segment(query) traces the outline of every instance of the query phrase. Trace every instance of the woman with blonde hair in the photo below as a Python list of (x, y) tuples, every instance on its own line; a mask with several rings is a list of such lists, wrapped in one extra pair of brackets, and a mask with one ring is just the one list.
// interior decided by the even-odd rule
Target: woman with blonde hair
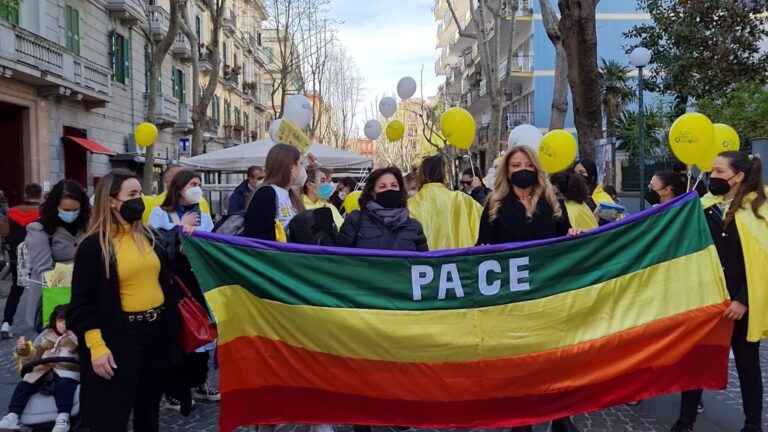
[[(494, 190), (483, 212), (480, 229), (478, 244), (494, 244), (531, 241), (563, 236), (580, 234), (582, 230), (578, 228), (572, 228), (564, 205), (559, 202), (554, 188), (547, 177), (547, 173), (543, 168), (534, 150), (526, 146), (515, 146), (509, 150), (500, 164), (496, 173)], [(569, 418), (563, 418), (552, 421), (552, 432), (574, 432), (578, 431)], [(512, 428), (513, 432), (532, 432), (532, 425)]]
[(495, 244), (538, 240), (580, 233), (583, 230), (571, 228), (565, 206), (558, 201), (555, 189), (547, 178), (547, 173), (543, 168), (535, 152), (527, 146), (514, 146), (505, 156), (499, 166), (495, 179), (494, 190), (482, 215), (478, 244)]
[(127, 431), (129, 418), (133, 413), (133, 430), (150, 432), (159, 430), (159, 406), (172, 361), (182, 360), (179, 331), (180, 318), (176, 306), (179, 296), (170, 282), (166, 255), (150, 229), (141, 222), (144, 209), (139, 181), (132, 172), (122, 169), (116, 169), (101, 179), (96, 190), (89, 228), (75, 255), (71, 302), (67, 315), (67, 323), (86, 344), (80, 344), (82, 415), (91, 430), (106, 431)]

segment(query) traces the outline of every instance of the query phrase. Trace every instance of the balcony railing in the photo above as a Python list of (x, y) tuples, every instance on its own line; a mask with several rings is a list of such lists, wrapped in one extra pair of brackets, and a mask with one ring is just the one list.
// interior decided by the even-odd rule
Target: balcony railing
[(110, 17), (118, 19), (122, 21), (131, 22), (143, 21), (145, 17), (143, 10), (142, 2), (139, 0), (107, 0), (106, 4)]
[[(178, 101), (174, 98), (158, 92), (155, 101), (155, 124), (175, 124), (179, 119), (179, 114)], [(148, 107), (149, 94), (145, 93), (144, 97), (145, 101), (144, 109), (146, 114)]]
[(199, 67), (200, 71), (205, 72), (211, 72), (213, 68), (213, 63), (211, 59), (211, 53), (205, 49), (199, 50)]
[(186, 59), (190, 59), (192, 55), (192, 51), (190, 47), (189, 42), (186, 37), (180, 32), (175, 39), (172, 48), (172, 53), (175, 57), (186, 60)]
[(169, 29), (170, 15), (168, 11), (166, 11), (164, 7), (157, 5), (148, 5), (149, 31), (155, 41), (160, 41), (165, 35)]
[(174, 125), (174, 129), (173, 127), (175, 133), (183, 133), (188, 132), (194, 129), (194, 127), (191, 116), (191, 108), (189, 105), (180, 103), (178, 106), (178, 121)]
[[(528, 55), (526, 56), (516, 56), (512, 58), (511, 67), (511, 72), (527, 72), (525, 73), (533, 72), (533, 56)], [(499, 63), (499, 77), (500, 79), (504, 78), (507, 74), (507, 58), (503, 58)]]
[(533, 124), (534, 119), (533, 116), (533, 112), (514, 112), (507, 114), (507, 127), (510, 129), (519, 126), (523, 124)]
[[(15, 27), (5, 21), (0, 20), (0, 58), (10, 62), (10, 68), (14, 69), (14, 64), (23, 65), (34, 70), (24, 71), (28, 74), (38, 75), (32, 84), (43, 85), (61, 85), (69, 87), (77, 93), (82, 93), (86, 101), (92, 101), (107, 102), (111, 93), (111, 71), (76, 54), (55, 43), (19, 27)], [(40, 71), (35, 74), (34, 69)]]
[[(514, 11), (514, 15), (519, 16), (528, 16), (533, 15), (533, 10), (531, 0), (520, 0), (518, 4), (518, 10)], [(510, 3), (505, 2), (501, 10), (501, 15), (509, 17), (513, 15), (513, 12)]]

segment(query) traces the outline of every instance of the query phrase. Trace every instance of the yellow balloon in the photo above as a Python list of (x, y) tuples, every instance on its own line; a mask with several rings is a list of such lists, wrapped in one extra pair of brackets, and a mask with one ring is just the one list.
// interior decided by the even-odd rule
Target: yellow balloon
[(673, 124), (670, 130), (669, 137), (670, 146), (675, 156), (681, 161), (687, 165), (693, 165), (702, 160), (709, 151), (711, 145), (714, 139), (714, 127), (709, 118), (702, 114), (698, 113), (688, 113), (679, 117)]
[(714, 161), (720, 153), (727, 151), (738, 151), (740, 148), (740, 139), (737, 132), (731, 127), (725, 124), (717, 123), (714, 126), (714, 138), (707, 151), (700, 160), (696, 163), (697, 167), (703, 171), (708, 172), (712, 171)]
[(135, 142), (141, 147), (147, 147), (151, 145), (156, 141), (158, 134), (157, 128), (153, 123), (145, 122), (140, 124), (135, 128), (134, 135)]
[(459, 107), (454, 107), (447, 110), (442, 116), (440, 120), (440, 128), (443, 135), (450, 144), (459, 149), (469, 149), (474, 141), (476, 129), (475, 121), (470, 113), (464, 109)]
[(393, 120), (388, 123), (386, 129), (386, 134), (387, 138), (390, 142), (397, 141), (403, 138), (405, 130), (405, 126), (401, 121), (397, 120)]
[(538, 151), (538, 155), (545, 170), (550, 173), (554, 173), (562, 171), (569, 167), (575, 159), (577, 154), (577, 143), (575, 137), (570, 133), (561, 129), (549, 131), (541, 140)]
[(343, 202), (343, 206), (347, 215), (356, 210), (360, 210), (359, 201), (360, 197), (362, 193), (361, 191), (353, 191), (347, 195)]

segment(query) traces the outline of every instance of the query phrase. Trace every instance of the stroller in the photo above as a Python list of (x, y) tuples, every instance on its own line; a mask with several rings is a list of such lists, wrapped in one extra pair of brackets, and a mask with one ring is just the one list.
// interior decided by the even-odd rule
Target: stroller
[[(58, 412), (53, 395), (48, 395), (38, 392), (31, 397), (25, 408), (20, 416), (20, 422), (33, 432), (46, 432), (50, 431), (57, 416)], [(51, 363), (70, 363), (79, 364), (78, 359), (71, 357), (49, 357), (25, 363), (20, 372), (21, 378), (36, 366)], [(77, 417), (80, 410), (80, 400), (79, 398), (80, 388), (79, 384), (75, 392), (73, 408), (70, 414), (71, 431), (77, 431), (82, 430)], [(39, 345), (41, 336), (39, 334), (34, 343)]]

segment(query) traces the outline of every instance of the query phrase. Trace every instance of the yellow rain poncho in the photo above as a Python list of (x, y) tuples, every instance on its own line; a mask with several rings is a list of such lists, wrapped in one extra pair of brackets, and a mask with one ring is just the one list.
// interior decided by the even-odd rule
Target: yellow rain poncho
[[(749, 304), (749, 309), (747, 340), (751, 342), (757, 342), (763, 338), (768, 337), (768, 202), (760, 207), (760, 213), (764, 219), (759, 219), (752, 210), (750, 203), (757, 195), (752, 193), (744, 197), (742, 208), (736, 211), (735, 218), (744, 256)], [(708, 194), (701, 199), (704, 210), (721, 202), (724, 197)]]
[(428, 242), (429, 251), (470, 247), (476, 245), (483, 208), (470, 195), (456, 191), (451, 191), (441, 184), (437, 183), (431, 183), (423, 186), (417, 194), (408, 200), (408, 208), (412, 217), (420, 222)]
[(586, 203), (579, 204), (575, 201), (567, 200), (565, 202), (566, 209), (570, 223), (573, 228), (579, 228), (585, 231), (589, 231), (598, 227), (598, 223), (596, 218)]
[(603, 202), (611, 204), (615, 204), (614, 200), (612, 199), (610, 195), (603, 190), (602, 186), (598, 185), (593, 192), (592, 197), (593, 201), (597, 204)]

